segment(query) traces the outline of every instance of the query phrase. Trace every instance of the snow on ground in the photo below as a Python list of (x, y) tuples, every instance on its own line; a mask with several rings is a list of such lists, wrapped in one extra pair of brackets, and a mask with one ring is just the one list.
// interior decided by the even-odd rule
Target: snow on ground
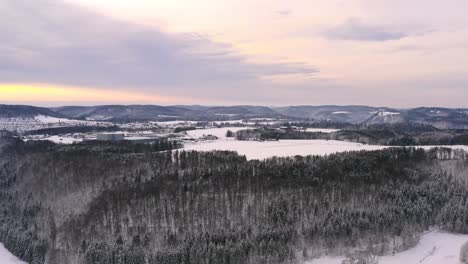
[(191, 121), (180, 120), (176, 121), (163, 121), (151, 122), (149, 123), (160, 125), (158, 126), (166, 127), (170, 127), (182, 125), (190, 126), (195, 124), (199, 122), (200, 121)]
[(34, 121), (45, 124), (58, 124), (60, 123), (66, 125), (83, 125), (94, 126), (98, 125), (105, 126), (109, 126), (113, 125), (112, 123), (108, 122), (103, 122), (84, 120), (79, 120), (63, 118), (59, 118), (48, 116), (42, 115), (38, 115), (34, 117)]
[(114, 124), (107, 122), (103, 122), (80, 120), (76, 120), (61, 118), (57, 118), (49, 116), (42, 115), (38, 115), (34, 117), (5, 118), (0, 118), (0, 130), (3, 129), (10, 131), (16, 131), (21, 132), (40, 129), (49, 128), (63, 127), (74, 126), (86, 125), (91, 126), (95, 126), (108, 127)]
[(197, 139), (201, 138), (205, 135), (213, 135), (217, 137), (221, 140), (227, 140), (226, 135), (227, 131), (229, 130), (233, 132), (238, 132), (236, 131), (247, 129), (252, 129), (248, 127), (224, 127), (222, 128), (218, 128), (200, 129), (187, 131), (187, 135), (192, 138)]
[(331, 113), (336, 115), (339, 114), (348, 114), (351, 112), (347, 111), (334, 111), (336, 112), (333, 112)]
[(327, 133), (331, 133), (339, 131), (341, 129), (335, 129), (319, 128), (306, 128), (306, 132), (316, 132)]
[[(303, 156), (312, 155), (326, 155), (340, 152), (366, 150), (378, 150), (391, 147), (389, 146), (368, 145), (359, 143), (331, 140), (299, 140), (261, 141), (241, 141), (225, 138), (227, 130), (235, 132), (242, 129), (248, 129), (245, 127), (233, 127), (229, 128), (225, 128), (218, 128), (187, 131), (188, 136), (197, 139), (209, 134), (217, 136), (220, 140), (193, 142), (184, 142), (184, 149), (189, 150), (205, 151), (220, 150), (236, 151), (241, 155), (246, 155), (247, 159), (263, 159), (275, 156), (283, 157), (299, 155)], [(455, 149), (462, 149), (468, 152), (468, 146), (417, 146), (417, 148), (422, 148), (428, 150), (435, 147), (445, 147)]]
[(215, 121), (212, 123), (218, 125), (223, 124), (242, 124), (243, 122), (243, 120), (229, 120), (225, 121)]
[(4, 246), (4, 245), (0, 243), (0, 263), (3, 264), (26, 264), (26, 263), (21, 261), (16, 257), (9, 252)]
[(36, 135), (37, 136), (26, 137), (28, 138), (23, 138), (24, 141), (35, 140), (51, 141), (58, 144), (71, 144), (81, 142), (84, 140), (81, 138), (76, 138), (72, 136), (62, 136), (56, 135), (52, 136)]
[(275, 156), (285, 157), (290, 156), (300, 155), (304, 156), (309, 155), (324, 155), (339, 152), (358, 150), (377, 150), (385, 148), (385, 146), (375, 146), (349, 142), (330, 140), (291, 140), (269, 141), (259, 142), (261, 141), (240, 141), (234, 140), (228, 141), (219, 140), (215, 141), (210, 141), (190, 143), (185, 143), (184, 149), (189, 150), (207, 151), (218, 150), (223, 150), (236, 151), (242, 155), (246, 155), (247, 159), (263, 159)]
[(43, 139), (43, 140), (47, 140), (51, 141), (55, 143), (62, 144), (72, 144), (76, 142), (81, 142), (82, 140), (83, 139), (78, 139), (73, 137), (55, 136), (51, 136)]
[[(415, 247), (403, 252), (398, 253), (390, 256), (383, 256), (378, 258), (379, 264), (393, 264), (397, 263), (414, 264), (460, 264), (459, 258), (461, 246), (468, 241), (468, 235), (454, 234), (438, 231), (432, 232), (422, 236), (420, 242)], [(322, 258), (307, 262), (307, 264), (341, 264), (344, 258), (342, 257), (322, 257)]]
[(252, 118), (249, 120), (254, 121), (274, 121), (278, 119), (273, 118)]
[(379, 112), (378, 115), (381, 116), (389, 116), (396, 115), (400, 115), (400, 113), (394, 112), (382, 111), (384, 112)]
[(84, 121), (74, 120), (63, 118), (59, 118), (48, 116), (40, 115), (38, 115), (34, 117), (35, 120), (44, 123), (72, 123), (81, 122), (85, 123), (89, 121)]

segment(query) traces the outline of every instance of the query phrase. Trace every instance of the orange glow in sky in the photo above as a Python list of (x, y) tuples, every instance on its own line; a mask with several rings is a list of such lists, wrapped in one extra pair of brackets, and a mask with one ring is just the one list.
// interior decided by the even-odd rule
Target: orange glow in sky
[(98, 102), (106, 102), (111, 101), (117, 103), (151, 103), (168, 104), (184, 100), (183, 98), (171, 97), (157, 95), (153, 93), (149, 94), (138, 92), (120, 90), (66, 87), (62, 87), (46, 85), (0, 84), (0, 102), (11, 103), (20, 101), (25, 102), (33, 101), (38, 102), (71, 102), (75, 103)]

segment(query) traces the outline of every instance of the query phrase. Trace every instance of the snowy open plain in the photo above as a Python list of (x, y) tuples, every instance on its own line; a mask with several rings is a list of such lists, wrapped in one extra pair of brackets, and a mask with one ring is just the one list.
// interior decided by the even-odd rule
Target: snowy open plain
[(250, 127), (223, 127), (221, 128), (216, 128), (200, 129), (187, 131), (187, 135), (195, 139), (201, 138), (206, 135), (213, 135), (217, 137), (220, 141), (233, 140), (233, 138), (227, 138), (226, 135), (227, 131), (238, 132), (236, 131), (247, 129), (253, 129)]
[(186, 143), (184, 149), (189, 150), (205, 151), (222, 150), (235, 151), (242, 155), (245, 155), (249, 159), (263, 159), (275, 156), (284, 157), (299, 155), (305, 156), (310, 155), (325, 155), (340, 152), (359, 150), (377, 150), (385, 148), (385, 146), (375, 146), (349, 142), (330, 140), (291, 140), (269, 141), (259, 142), (261, 141), (247, 141), (225, 140), (218, 140), (213, 141)]
[[(368, 145), (359, 143), (331, 140), (299, 140), (259, 141), (238, 141), (232, 138), (226, 138), (225, 135), (228, 129), (235, 132), (241, 129), (248, 129), (244, 127), (234, 127), (230, 128), (219, 128), (203, 129), (188, 131), (187, 134), (195, 139), (210, 134), (218, 136), (218, 140), (191, 142), (184, 142), (184, 150), (209, 151), (218, 150), (237, 151), (240, 155), (244, 155), (249, 159), (263, 159), (275, 156), (284, 157), (299, 155), (303, 156), (312, 155), (326, 155), (341, 152), (367, 150), (369, 151), (389, 148), (389, 146)], [(468, 152), (468, 146), (416, 146), (419, 148), (430, 149), (436, 147), (446, 147), (454, 149), (462, 149)]]
[[(383, 256), (378, 258), (378, 264), (419, 264), (421, 263), (426, 264), (460, 264), (459, 257), (460, 253), (460, 249), (464, 243), (468, 242), (468, 235), (453, 234), (440, 231), (436, 231), (429, 233), (422, 236), (420, 242), (415, 247), (391, 256)], [(322, 258), (307, 262), (307, 264), (341, 264), (345, 257), (324, 257)]]

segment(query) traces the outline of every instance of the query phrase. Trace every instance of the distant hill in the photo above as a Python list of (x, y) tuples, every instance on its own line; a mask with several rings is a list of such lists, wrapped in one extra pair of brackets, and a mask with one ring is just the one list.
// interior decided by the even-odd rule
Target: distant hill
[(89, 107), (75, 106), (67, 106), (52, 109), (58, 113), (79, 119), (114, 121), (147, 121), (183, 117), (193, 110), (173, 106), (165, 107), (167, 106), (147, 105), (105, 105), (101, 106), (93, 106)]
[(392, 124), (407, 123), (430, 125), (440, 129), (468, 129), (468, 109), (433, 108), (429, 107), (425, 107), (410, 109), (395, 109), (384, 107), (354, 106), (292, 106), (288, 107), (272, 108), (285, 116), (318, 120), (327, 120), (337, 122), (365, 125)]
[(53, 111), (53, 110), (46, 108), (32, 106), (22, 105), (0, 105), (0, 118), (32, 118), (39, 115), (49, 116), (53, 117), (62, 118), (66, 118), (66, 116), (61, 113)]
[(433, 107), (424, 107), (409, 109), (396, 109), (385, 107), (357, 106), (338, 106), (334, 105), (314, 106), (300, 106), (272, 107), (245, 105), (233, 106), (224, 106), (178, 105), (170, 106), (148, 105), (111, 105), (89, 106), (67, 106), (47, 109), (39, 107), (16, 105), (0, 105), (0, 118), (13, 117), (32, 117), (40, 115), (62, 118), (117, 122), (148, 121), (195, 120), (201, 121), (234, 120), (257, 118), (264, 118), (287, 119), (297, 121), (304, 120), (318, 122), (326, 121), (327, 122), (369, 126), (383, 124), (402, 124), (406, 123), (430, 125), (440, 129), (468, 129), (468, 109), (457, 109)]
[(79, 119), (117, 121), (149, 121), (172, 120), (181, 120), (185, 119), (196, 120), (223, 120), (265, 117), (271, 118), (276, 117), (281, 117), (282, 115), (267, 107), (257, 106), (233, 106), (225, 107), (221, 106), (217, 107), (193, 106), (169, 106), (147, 105), (105, 105), (103, 106), (93, 106), (89, 107), (77, 106), (68, 106), (51, 109), (58, 113)]
[(343, 122), (355, 124), (360, 124), (368, 119), (376, 113), (380, 111), (396, 111), (396, 110), (384, 107), (354, 106), (343, 106), (328, 105), (324, 106), (296, 106), (282, 107), (274, 108), (274, 110), (284, 115), (298, 118), (302, 118), (320, 120), (327, 120), (337, 122)]
[(363, 122), (363, 125), (367, 125), (388, 124), (397, 124), (406, 123), (409, 121), (408, 120), (403, 112), (393, 111), (392, 112), (388, 111), (378, 111), (377, 113), (373, 114), (370, 118)]
[(436, 108), (422, 107), (420, 108), (410, 109), (405, 113), (408, 119), (413, 122), (432, 125), (438, 128), (464, 129), (468, 129), (468, 109), (460, 109), (440, 108)]

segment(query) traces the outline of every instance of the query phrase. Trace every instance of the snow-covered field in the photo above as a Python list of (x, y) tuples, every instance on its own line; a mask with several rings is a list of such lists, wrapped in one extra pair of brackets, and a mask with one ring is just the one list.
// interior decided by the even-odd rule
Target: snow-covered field
[(75, 143), (82, 142), (82, 139), (80, 138), (76, 138), (69, 136), (59, 136), (53, 135), (55, 136), (50, 136), (42, 138), (39, 139), (42, 140), (46, 140), (51, 141), (58, 144), (71, 144)]
[[(390, 256), (378, 257), (378, 264), (397, 264), (401, 263), (408, 264), (417, 264), (421, 263), (426, 264), (460, 264), (459, 258), (461, 246), (468, 241), (468, 235), (452, 234), (440, 231), (436, 231), (429, 233), (422, 236), (420, 242), (415, 247), (403, 252)], [(341, 264), (344, 259), (343, 257), (325, 257), (307, 262), (307, 264)]]
[(260, 142), (258, 141), (238, 141), (234, 140), (228, 141), (218, 140), (216, 141), (190, 143), (186, 143), (184, 149), (189, 150), (205, 151), (218, 150), (223, 150), (236, 151), (242, 155), (246, 155), (247, 159), (263, 159), (275, 156), (283, 157), (299, 155), (305, 156), (308, 155), (325, 155), (340, 152), (359, 150), (377, 150), (385, 148), (384, 146), (375, 146), (341, 141), (329, 140), (291, 140), (269, 141)]
[[(242, 155), (246, 155), (247, 159), (263, 159), (275, 156), (283, 157), (299, 155), (303, 156), (312, 155), (326, 155), (340, 152), (366, 150), (370, 151), (383, 149), (390, 147), (386, 146), (369, 145), (357, 143), (332, 140), (291, 140), (269, 141), (261, 142), (257, 141), (216, 140), (216, 141), (197, 142), (191, 143), (185, 143), (184, 149), (189, 150), (205, 151), (220, 150), (236, 151)], [(463, 149), (468, 152), (468, 146), (444, 146), (455, 149)], [(417, 146), (418, 148), (429, 149), (442, 146)]]
[(327, 133), (331, 133), (341, 130), (339, 129), (335, 129), (319, 128), (306, 128), (306, 132), (316, 132)]
[(216, 128), (200, 129), (187, 131), (187, 136), (191, 137), (192, 138), (197, 139), (201, 138), (206, 135), (212, 135), (217, 136), (220, 141), (224, 141), (229, 140), (226, 136), (227, 131), (229, 130), (233, 132), (238, 132), (236, 131), (247, 129), (252, 129), (249, 127), (225, 127), (221, 128)]
[[(228, 129), (234, 132), (243, 129), (248, 129), (245, 127), (221, 128), (203, 129), (187, 131), (188, 136), (197, 139), (209, 134), (217, 136), (220, 140), (192, 142), (184, 142), (184, 149), (189, 150), (205, 151), (220, 150), (236, 151), (242, 155), (246, 155), (247, 159), (263, 159), (275, 156), (283, 157), (299, 155), (303, 156), (310, 155), (326, 155), (340, 152), (366, 150), (378, 150), (388, 148), (388, 146), (367, 145), (365, 144), (332, 140), (291, 140), (269, 141), (260, 142), (258, 141), (239, 141), (224, 137)], [(462, 149), (468, 152), (468, 146), (416, 146), (419, 148), (423, 148), (427, 150), (436, 147), (446, 147), (454, 149)]]
[(3, 264), (26, 264), (26, 263), (21, 261), (16, 257), (9, 252), (4, 246), (4, 245), (0, 243), (0, 263)]

